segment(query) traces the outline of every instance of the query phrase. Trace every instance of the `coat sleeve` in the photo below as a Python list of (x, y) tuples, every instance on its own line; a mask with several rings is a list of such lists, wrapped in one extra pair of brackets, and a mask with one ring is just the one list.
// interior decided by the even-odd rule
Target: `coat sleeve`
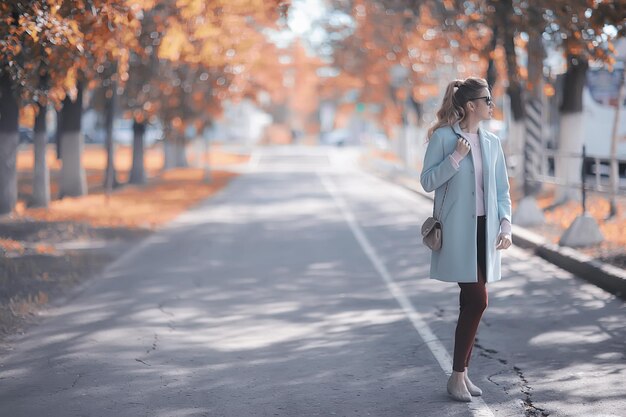
[(511, 224), (511, 203), (509, 182), (504, 155), (499, 138), (497, 141), (498, 145), (497, 150), (498, 153), (496, 161), (496, 187), (498, 206), (498, 212), (499, 220), (501, 223), (503, 219), (507, 219)]
[(423, 167), (420, 178), (421, 185), (425, 191), (430, 192), (440, 187), (453, 177), (458, 171), (453, 165), (452, 161), (445, 153), (443, 145), (443, 137), (439, 131), (435, 131), (429, 141), (424, 158)]

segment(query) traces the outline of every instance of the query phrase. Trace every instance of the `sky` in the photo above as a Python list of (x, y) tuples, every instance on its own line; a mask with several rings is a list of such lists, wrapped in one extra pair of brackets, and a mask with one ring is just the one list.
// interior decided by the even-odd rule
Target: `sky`
[(294, 0), (289, 11), (289, 22), (288, 24), (291, 31), (297, 35), (304, 36), (307, 32), (312, 30), (312, 22), (321, 18), (327, 13), (327, 8), (325, 4), (322, 0)]
[[(269, 33), (270, 38), (280, 47), (286, 47), (290, 44), (297, 38), (302, 39), (305, 46), (309, 48), (310, 52), (314, 54), (329, 56), (332, 51), (328, 45), (329, 37), (329, 33), (325, 30), (324, 26), (345, 27), (351, 25), (352, 21), (350, 17), (344, 13), (331, 8), (326, 0), (293, 0), (289, 9), (288, 16), (287, 28), (283, 30)], [(336, 40), (338, 33), (330, 35)]]

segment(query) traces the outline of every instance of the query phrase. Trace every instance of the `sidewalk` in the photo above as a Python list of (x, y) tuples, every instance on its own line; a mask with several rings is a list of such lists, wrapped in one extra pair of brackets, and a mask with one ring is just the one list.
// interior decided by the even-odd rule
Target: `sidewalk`
[[(211, 151), (211, 183), (205, 182), (205, 171), (199, 167), (202, 154), (189, 152), (189, 162), (197, 166), (161, 172), (163, 161), (163, 151), (154, 147), (146, 149), (145, 167), (148, 179), (145, 185), (125, 185), (116, 189), (108, 196), (103, 193), (102, 180), (106, 163), (106, 153), (102, 146), (86, 146), (82, 159), (87, 175), (89, 194), (81, 197), (57, 199), (59, 164), (55, 157), (53, 145), (48, 147), (51, 181), (52, 199), (48, 208), (27, 207), (32, 191), (33, 146), (21, 146), (17, 158), (19, 193), (20, 200), (14, 213), (0, 217), (0, 351), (5, 337), (22, 331), (37, 320), (37, 312), (72, 292), (75, 287), (98, 275), (101, 270), (164, 224), (224, 187), (237, 174), (232, 168), (248, 162), (248, 155), (233, 152), (214, 145)], [(118, 179), (124, 182), (128, 176), (132, 157), (130, 147), (119, 147), (116, 153), (116, 165), (118, 169)]]
[[(556, 243), (563, 230), (553, 223), (552, 225), (545, 225), (532, 228), (523, 228), (513, 224), (513, 240), (516, 245), (529, 250), (557, 266), (570, 272), (616, 295), (622, 299), (626, 299), (626, 270), (602, 261), (602, 252), (611, 251), (611, 256), (620, 259), (624, 258), (624, 248), (620, 241), (601, 245), (591, 249), (576, 250), (571, 248), (560, 246)], [(432, 193), (425, 192), (419, 183), (419, 171), (408, 171), (398, 162), (366, 155), (362, 160), (362, 165), (364, 169), (387, 180), (398, 184), (414, 192), (432, 200)], [(565, 214), (572, 219), (576, 216), (576, 212), (570, 209)], [(626, 233), (618, 234), (617, 239), (626, 238)], [(570, 224), (565, 222), (562, 218), (561, 225)], [(559, 214), (564, 217), (563, 210)]]

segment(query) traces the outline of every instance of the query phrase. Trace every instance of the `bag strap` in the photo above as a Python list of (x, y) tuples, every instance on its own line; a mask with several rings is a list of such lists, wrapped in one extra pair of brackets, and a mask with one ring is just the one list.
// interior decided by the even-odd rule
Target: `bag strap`
[[(448, 187), (449, 181), (450, 180), (446, 181), (446, 187), (444, 191), (444, 195), (442, 201), (439, 212), (439, 215), (435, 217), (438, 221), (440, 218), (443, 208)], [(459, 134), (450, 126), (451, 129), (456, 136), (460, 139), (462, 136)], [(442, 149), (443, 157), (442, 162), (444, 158), (445, 160), (445, 150), (443, 144), (443, 139), (442, 141)], [(435, 216), (434, 209), (434, 204), (433, 207), (433, 216)]]

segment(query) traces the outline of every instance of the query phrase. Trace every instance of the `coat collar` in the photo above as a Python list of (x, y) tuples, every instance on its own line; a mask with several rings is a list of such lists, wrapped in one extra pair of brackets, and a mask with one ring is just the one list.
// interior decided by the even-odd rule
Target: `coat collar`
[[(487, 167), (490, 162), (489, 156), (491, 152), (490, 149), (491, 145), (490, 140), (484, 129), (480, 128), (478, 130), (479, 138), (481, 149), (482, 160), (483, 166), (483, 184), (490, 184), (489, 183), (489, 179), (490, 171)], [(456, 122), (452, 127), (453, 131), (461, 136), (464, 132), (460, 130), (459, 122)], [(487, 210), (487, 203), (485, 203), (485, 207)], [(487, 195), (485, 192), (485, 199)], [(487, 185), (483, 186), (487, 188)]]
[[(485, 131), (480, 127), (479, 126), (478, 131), (480, 142), (482, 147), (487, 146), (490, 144), (490, 140), (485, 133)], [(463, 135), (463, 133), (460, 127), (460, 123), (457, 121), (452, 127), (453, 131), (459, 135)]]

